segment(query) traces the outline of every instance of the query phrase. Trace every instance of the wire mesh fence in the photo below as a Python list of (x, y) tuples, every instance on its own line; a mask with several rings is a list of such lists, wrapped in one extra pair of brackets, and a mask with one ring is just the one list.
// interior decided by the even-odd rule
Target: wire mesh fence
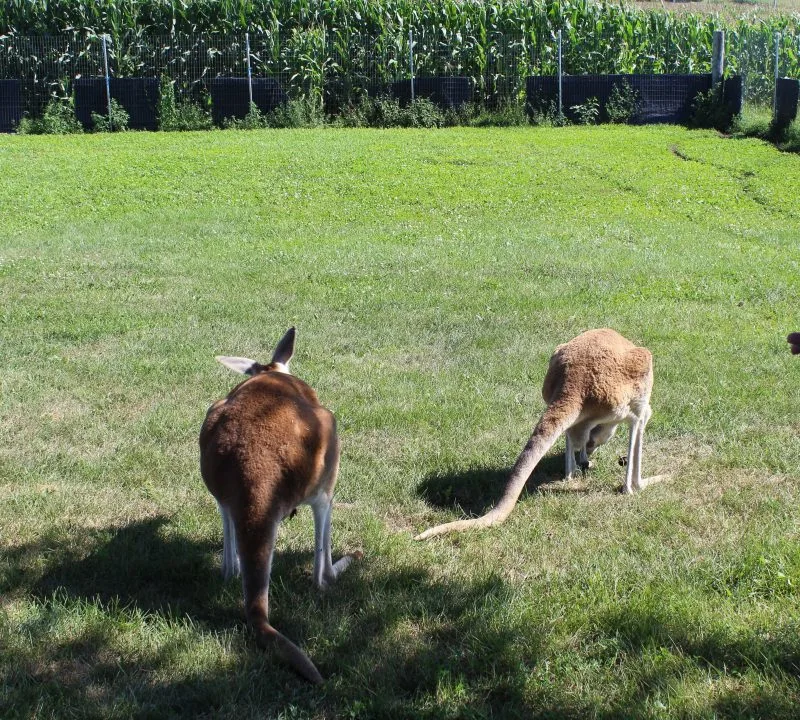
[[(491, 107), (509, 100), (524, 101), (528, 77), (564, 75), (568, 76), (617, 74), (668, 75), (709, 73), (711, 68), (711, 38), (702, 37), (654, 28), (651, 33), (617, 24), (610, 27), (594, 26), (591, 32), (541, 30), (522, 33), (445, 34), (426, 29), (377, 36), (357, 29), (297, 28), (282, 32), (153, 35), (129, 34), (122, 39), (107, 38), (107, 67), (111, 80), (145, 78), (170, 81), (179, 96), (213, 109), (216, 121), (225, 116), (221, 78), (254, 79), (230, 91), (247, 107), (251, 97), (268, 108), (289, 98), (309, 98), (327, 113), (336, 113), (365, 95), (391, 94), (403, 100), (425, 95), (444, 105), (467, 100)], [(11, 34), (0, 37), (0, 81), (17, 80), (17, 84), (0, 83), (0, 125), (9, 130), (15, 115), (40, 116), (50, 99), (73, 96), (80, 84), (105, 75), (102, 36), (76, 31), (66, 35), (29, 37)], [(726, 75), (741, 75), (745, 101), (773, 105), (777, 76), (800, 77), (800, 37), (791, 31), (773, 36), (754, 30), (741, 29), (726, 33)], [(135, 92), (116, 82), (116, 93)], [(661, 83), (665, 93), (670, 93), (668, 84)]]
[[(472, 100), (485, 101), (522, 94), (527, 74), (554, 72), (554, 48), (537, 37), (496, 36), (482, 46), (473, 39), (454, 44), (425, 33), (377, 38), (351, 31), (346, 34), (318, 29), (276, 34), (240, 34), (181, 36), (140, 36), (123, 44), (108, 40), (108, 65), (111, 78), (169, 78), (179, 94), (204, 103), (216, 78), (239, 78), (248, 77), (248, 56), (251, 76), (276, 80), (287, 97), (314, 97), (332, 113), (363, 95), (383, 93), (394, 84), (415, 77), (469, 77)], [(23, 113), (39, 115), (51, 98), (68, 96), (76, 79), (104, 76), (102, 37), (76, 34), (50, 37), (5, 36), (0, 38), (0, 79), (20, 79)]]
[(800, 44), (800, 37), (790, 33), (775, 33), (771, 35), (749, 31), (735, 31), (728, 33), (727, 40), (726, 60), (730, 71), (742, 77), (744, 97), (747, 102), (768, 106), (773, 104), (776, 82), (776, 78), (786, 76), (800, 79), (800, 67), (798, 63)]

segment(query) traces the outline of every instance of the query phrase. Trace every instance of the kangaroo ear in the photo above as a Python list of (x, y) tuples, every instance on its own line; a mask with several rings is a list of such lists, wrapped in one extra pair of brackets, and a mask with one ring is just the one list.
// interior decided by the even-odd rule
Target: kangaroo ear
[(249, 375), (255, 374), (260, 365), (255, 361), (244, 357), (226, 356), (216, 356), (215, 359), (228, 368), (236, 372)]
[(284, 335), (275, 347), (272, 358), (272, 363), (280, 363), (288, 368), (288, 364), (294, 352), (295, 334), (296, 336), (295, 327), (291, 327)]

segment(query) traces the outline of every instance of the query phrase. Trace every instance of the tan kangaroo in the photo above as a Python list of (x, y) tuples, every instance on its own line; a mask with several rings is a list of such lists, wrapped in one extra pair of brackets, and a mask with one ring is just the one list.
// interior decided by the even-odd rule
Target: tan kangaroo
[(201, 474), (206, 485), (218, 503), (223, 525), (223, 548), (222, 571), (226, 579), (241, 572), (246, 616), (260, 646), (273, 645), (295, 670), (312, 683), (321, 683), (323, 679), (312, 661), (299, 648), (270, 625), (268, 618), (268, 595), (271, 565), (279, 523), (303, 503), (312, 506), (315, 534), (314, 581), (320, 589), (331, 583), (360, 553), (348, 554), (333, 564), (331, 554), (331, 511), (340, 453), (334, 416), (321, 406), (313, 389), (289, 373), (288, 365), (294, 351), (295, 329), (291, 327), (278, 343), (269, 364), (265, 366), (246, 358), (220, 356), (216, 359), (229, 368), (251, 376), (209, 409), (200, 433)]
[(579, 463), (584, 470), (589, 466), (589, 457), (596, 448), (609, 440), (620, 423), (627, 422), (630, 427), (628, 459), (624, 492), (630, 493), (641, 488), (641, 455), (644, 429), (652, 413), (649, 402), (653, 382), (652, 355), (647, 349), (636, 346), (616, 332), (608, 328), (587, 331), (568, 342), (557, 347), (550, 360), (548, 370), (543, 383), (542, 394), (547, 406), (515, 464), (501, 500), (490, 512), (479, 518), (451, 522), (430, 528), (414, 539), (422, 540), (445, 533), (500, 524), (509, 516), (535, 466), (562, 434), (566, 432), (565, 474), (569, 479), (576, 471), (575, 450), (580, 452)]

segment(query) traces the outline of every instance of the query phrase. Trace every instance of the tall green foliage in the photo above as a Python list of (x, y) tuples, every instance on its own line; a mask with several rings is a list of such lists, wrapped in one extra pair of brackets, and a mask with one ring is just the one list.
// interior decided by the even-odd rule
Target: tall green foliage
[[(409, 30), (413, 30), (415, 66), (419, 74), (457, 74), (474, 77), (477, 88), (486, 95), (521, 95), (525, 75), (556, 72), (556, 35), (562, 31), (565, 73), (693, 73), (710, 71), (711, 38), (717, 28), (728, 32), (728, 60), (730, 71), (746, 73), (748, 94), (768, 96), (773, 69), (774, 33), (782, 32), (781, 74), (800, 75), (800, 15), (724, 20), (715, 16), (648, 11), (606, 0), (301, 0), (8, 0), (0, 6), (0, 37), (71, 32), (85, 37), (110, 34), (113, 60), (120, 75), (147, 72), (148, 38), (166, 35), (181, 52), (174, 65), (230, 55), (241, 58), (241, 33), (250, 31), (255, 72), (285, 75), (295, 93), (322, 102), (324, 86), (335, 87), (348, 98), (352, 89), (404, 75), (407, 67)], [(188, 38), (201, 32), (221, 37), (212, 47), (194, 47)]]
[(167, 76), (162, 76), (160, 81), (159, 104), (158, 109), (159, 129), (166, 131), (186, 131), (211, 129), (213, 125), (211, 117), (209, 113), (190, 100), (180, 100), (176, 98), (173, 82)]

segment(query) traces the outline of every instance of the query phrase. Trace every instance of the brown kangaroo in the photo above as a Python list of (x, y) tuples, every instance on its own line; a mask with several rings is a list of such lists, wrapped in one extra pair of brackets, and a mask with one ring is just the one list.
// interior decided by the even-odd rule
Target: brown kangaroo
[(627, 422), (630, 427), (628, 459), (624, 492), (630, 493), (641, 488), (641, 455), (644, 429), (652, 413), (649, 402), (653, 382), (652, 355), (647, 349), (636, 346), (615, 331), (607, 328), (587, 331), (568, 342), (557, 347), (550, 360), (548, 370), (543, 383), (542, 394), (547, 406), (515, 464), (501, 500), (490, 512), (479, 518), (451, 522), (430, 528), (414, 539), (423, 540), (445, 533), (500, 524), (509, 516), (535, 466), (562, 434), (566, 432), (565, 474), (569, 478), (576, 472), (575, 451), (580, 450), (579, 463), (584, 470), (589, 467), (589, 457), (596, 448), (609, 440), (620, 423)]
[(787, 341), (790, 345), (792, 354), (800, 354), (800, 332), (793, 332), (787, 336)]
[(307, 655), (269, 624), (268, 617), (268, 594), (272, 557), (279, 523), (301, 504), (310, 504), (313, 513), (315, 534), (314, 581), (320, 589), (333, 583), (337, 577), (360, 553), (349, 554), (333, 564), (331, 554), (331, 511), (340, 453), (334, 416), (321, 406), (313, 389), (289, 373), (288, 364), (294, 352), (295, 328), (290, 328), (279, 342), (268, 365), (262, 365), (247, 358), (216, 357), (226, 367), (251, 376), (209, 409), (200, 433), (201, 474), (206, 485), (218, 503), (223, 525), (223, 548), (222, 571), (226, 579), (241, 572), (246, 616), (260, 646), (273, 645), (296, 671), (311, 682), (321, 683), (323, 678)]

